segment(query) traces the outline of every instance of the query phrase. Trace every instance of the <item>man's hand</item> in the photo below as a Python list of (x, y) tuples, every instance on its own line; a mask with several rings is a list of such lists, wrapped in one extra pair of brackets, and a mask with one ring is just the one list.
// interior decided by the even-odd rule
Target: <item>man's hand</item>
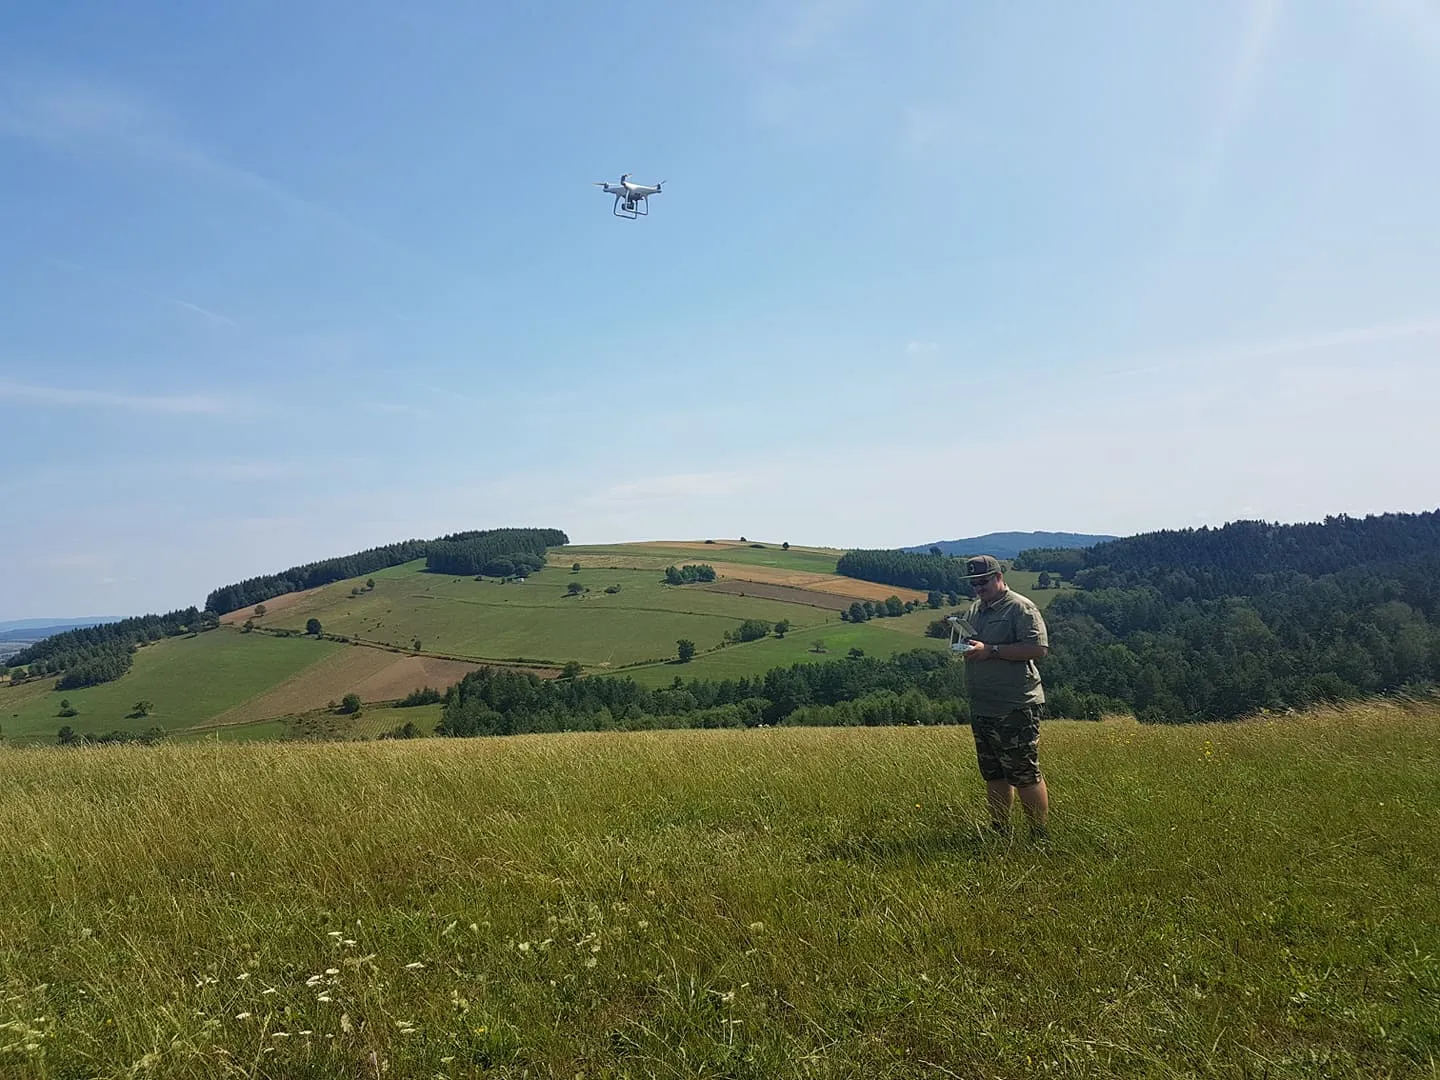
[(973, 662), (990, 659), (989, 645), (975, 639), (966, 639), (966, 650), (961, 654), (966, 662)]

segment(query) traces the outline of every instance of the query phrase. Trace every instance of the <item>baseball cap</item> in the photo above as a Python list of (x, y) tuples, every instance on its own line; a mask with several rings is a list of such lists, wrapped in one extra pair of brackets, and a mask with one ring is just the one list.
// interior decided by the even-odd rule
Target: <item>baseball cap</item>
[(1002, 572), (1000, 564), (994, 556), (987, 555), (969, 557), (966, 562), (966, 577), (972, 584)]

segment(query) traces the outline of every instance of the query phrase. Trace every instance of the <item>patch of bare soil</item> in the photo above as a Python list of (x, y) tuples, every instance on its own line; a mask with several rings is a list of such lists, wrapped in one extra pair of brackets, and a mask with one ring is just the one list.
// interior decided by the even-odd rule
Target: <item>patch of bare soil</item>
[(922, 602), (926, 600), (928, 594), (923, 591), (885, 584), (862, 581), (841, 576), (824, 576), (823, 580), (807, 583), (807, 588), (859, 599), (885, 600), (892, 595), (898, 596), (902, 602), (911, 599)]
[(727, 563), (716, 563), (715, 567), (719, 580), (761, 582), (823, 592), (855, 599), (884, 600), (894, 594), (903, 601), (909, 599), (923, 601), (928, 598), (925, 592), (901, 587), (863, 581), (839, 575)]
[(397, 699), (428, 685), (442, 691), (482, 664), (397, 653), (361, 646), (352, 646), (328, 657), (272, 688), (216, 716), (206, 727), (250, 722), (320, 709), (352, 692), (359, 694), (364, 703)]

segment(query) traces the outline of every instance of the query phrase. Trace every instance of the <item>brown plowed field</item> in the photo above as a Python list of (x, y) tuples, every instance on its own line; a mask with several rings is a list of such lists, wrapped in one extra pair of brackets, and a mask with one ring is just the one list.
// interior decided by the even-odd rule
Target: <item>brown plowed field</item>
[(903, 601), (909, 599), (924, 601), (928, 594), (917, 590), (857, 580), (839, 575), (728, 563), (715, 563), (715, 567), (719, 580), (760, 582), (828, 593), (855, 599), (884, 600), (896, 594)]
[(898, 596), (901, 601), (914, 600), (922, 602), (927, 599), (927, 593), (923, 591), (879, 583), (868, 582), (836, 575), (819, 575), (820, 580), (806, 583), (805, 587), (820, 591), (834, 593), (854, 599), (886, 600), (892, 595)]
[(207, 726), (220, 726), (266, 719), (323, 708), (331, 701), (337, 701), (353, 691), (365, 702), (393, 700), (405, 697), (410, 691), (429, 686), (442, 691), (482, 664), (397, 653), (361, 646), (352, 646), (325, 659), (265, 692), (216, 716)]
[(735, 595), (768, 598), (836, 611), (847, 609), (853, 600), (835, 594), (783, 585), (743, 580), (726, 580), (702, 586), (706, 590)]

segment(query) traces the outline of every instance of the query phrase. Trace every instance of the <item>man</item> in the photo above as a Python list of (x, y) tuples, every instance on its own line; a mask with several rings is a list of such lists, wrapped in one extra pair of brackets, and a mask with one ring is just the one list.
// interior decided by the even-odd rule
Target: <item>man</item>
[(1039, 718), (1045, 695), (1036, 662), (1048, 654), (1048, 633), (1042, 616), (1034, 602), (1007, 587), (999, 561), (991, 555), (968, 558), (965, 573), (977, 597), (966, 616), (975, 636), (966, 640), (965, 658), (972, 727), (980, 771), (987, 784), (987, 802), (994, 830), (1008, 836), (1014, 795), (1017, 790), (1034, 838), (1047, 839), (1048, 791), (1038, 763)]

